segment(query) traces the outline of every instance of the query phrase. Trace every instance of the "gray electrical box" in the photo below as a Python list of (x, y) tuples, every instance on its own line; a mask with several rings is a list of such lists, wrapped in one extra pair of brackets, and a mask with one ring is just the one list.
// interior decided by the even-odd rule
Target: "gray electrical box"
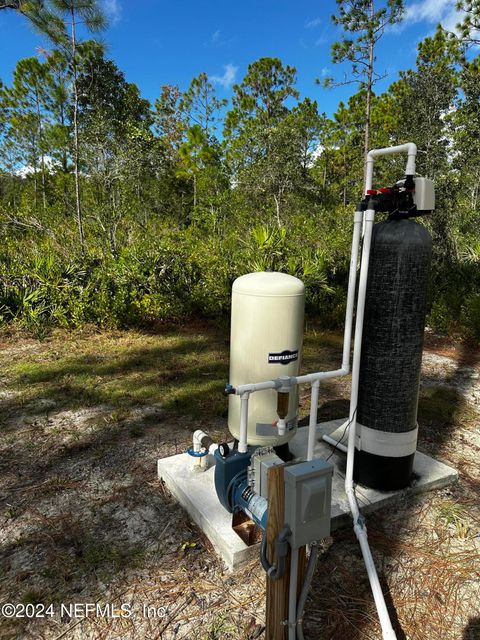
[(260, 447), (255, 450), (251, 457), (251, 463), (248, 471), (249, 475), (249, 483), (256, 493), (263, 497), (268, 498), (268, 469), (273, 466), (283, 465), (284, 463), (277, 455), (272, 447)]
[(331, 506), (331, 499), (333, 467), (330, 463), (320, 459), (309, 461), (285, 467), (285, 521), (290, 527), (292, 531), (290, 542), (292, 548), (298, 548), (314, 541), (322, 539), (330, 534)]
[[(413, 199), (418, 211), (421, 212), (432, 212), (435, 208), (435, 190), (433, 180), (423, 177), (416, 176), (414, 179), (415, 187), (413, 194)], [(396, 183), (398, 186), (403, 187), (405, 183), (404, 178)]]
[(433, 211), (435, 208), (435, 193), (433, 180), (423, 177), (415, 177), (415, 184), (414, 201), (418, 211)]

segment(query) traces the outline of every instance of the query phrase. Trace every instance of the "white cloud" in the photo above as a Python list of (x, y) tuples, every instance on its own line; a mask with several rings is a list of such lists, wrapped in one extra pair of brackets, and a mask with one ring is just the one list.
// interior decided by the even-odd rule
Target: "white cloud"
[(463, 13), (457, 10), (455, 0), (420, 0), (408, 5), (406, 8), (403, 26), (424, 21), (431, 24), (436, 24), (440, 23), (446, 29), (453, 32), (457, 23), (461, 21)]
[(120, 21), (122, 12), (122, 8), (119, 0), (103, 0), (103, 8), (108, 19), (113, 26)]
[(314, 28), (320, 25), (322, 22), (321, 18), (319, 18), (317, 17), (305, 23), (305, 28), (309, 29)]
[[(37, 172), (38, 174), (41, 170), (42, 158), (39, 158), (37, 167), (36, 168), (32, 165), (24, 165), (18, 168), (14, 173), (18, 178), (24, 179), (33, 174)], [(55, 173), (56, 171), (61, 165), (59, 161), (50, 156), (46, 155), (43, 158), (43, 163), (45, 172), (51, 175)]]
[(235, 80), (237, 71), (238, 71), (238, 67), (231, 64), (223, 65), (224, 70), (224, 74), (221, 76), (211, 76), (211, 80), (215, 83), (222, 85), (224, 88), (228, 88), (232, 85)]
[(321, 156), (325, 149), (324, 145), (318, 144), (314, 150), (309, 154), (309, 159), (306, 165), (310, 168), (314, 167), (316, 160)]
[(236, 36), (226, 38), (221, 30), (217, 29), (212, 33), (204, 43), (204, 46), (216, 48), (225, 47), (229, 47), (236, 41)]

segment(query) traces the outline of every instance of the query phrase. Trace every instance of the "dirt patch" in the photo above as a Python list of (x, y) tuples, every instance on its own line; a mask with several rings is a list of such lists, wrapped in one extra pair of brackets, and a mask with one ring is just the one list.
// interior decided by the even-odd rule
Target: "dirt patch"
[[(226, 405), (221, 390), (228, 373), (228, 343), (222, 330), (202, 325), (158, 334), (134, 332), (56, 334), (45, 343), (5, 338), (0, 349), (2, 414), (0, 440), (0, 601), (27, 605), (52, 604), (54, 615), (35, 619), (0, 619), (0, 636), (5, 639), (30, 638), (37, 640), (143, 638), (221, 640), (259, 638), (264, 624), (265, 577), (256, 559), (235, 574), (227, 573), (207, 541), (156, 478), (156, 459), (186, 450), (194, 428), (205, 428), (218, 440), (227, 438)], [(466, 640), (478, 637), (480, 566), (479, 456), (480, 452), (478, 358), (468, 360), (429, 352), (424, 357), (419, 416), (421, 449), (460, 469), (460, 482), (455, 487), (404, 500), (394, 512), (388, 508), (368, 518), (368, 532), (400, 639)], [(338, 531), (322, 553), (307, 606), (305, 627), (309, 638), (353, 639), (380, 638), (376, 614), (358, 546), (351, 530)], [(338, 362), (342, 343), (337, 337), (310, 330), (305, 341), (305, 369), (325, 368)], [(319, 419), (344, 417), (348, 408), (348, 380), (322, 385)], [(110, 615), (75, 616), (71, 604), (96, 607)], [(309, 410), (309, 392), (301, 394), (302, 414)]]

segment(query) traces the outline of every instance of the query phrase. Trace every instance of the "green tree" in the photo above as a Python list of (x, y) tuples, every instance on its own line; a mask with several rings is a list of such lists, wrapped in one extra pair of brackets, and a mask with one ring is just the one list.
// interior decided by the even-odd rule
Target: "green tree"
[(36, 57), (21, 59), (15, 68), (12, 88), (7, 92), (10, 111), (10, 134), (18, 146), (18, 150), (24, 149), (24, 162), (31, 167), (33, 172), (34, 190), (34, 208), (36, 208), (37, 196), (37, 177), (39, 172), (41, 179), (41, 190), (44, 213), (47, 207), (46, 196), (46, 176), (45, 157), (48, 150), (46, 132), (48, 125), (48, 113), (50, 106), (50, 91), (52, 79), (46, 65), (39, 62)]
[(336, 0), (339, 13), (331, 17), (334, 24), (341, 27), (345, 33), (340, 40), (332, 44), (332, 61), (335, 63), (350, 62), (352, 79), (346, 79), (342, 82), (335, 83), (334, 78), (327, 78), (324, 82), (324, 86), (331, 86), (335, 84), (357, 84), (360, 90), (365, 90), (364, 135), (364, 154), (365, 160), (370, 146), (371, 108), (374, 84), (384, 77), (376, 71), (376, 57), (375, 48), (385, 32), (386, 27), (397, 23), (402, 19), (403, 11), (403, 0), (387, 0), (381, 8), (376, 8), (374, 0)]
[(359, 153), (362, 143), (361, 137), (362, 133), (362, 122), (358, 122), (359, 110), (354, 106), (355, 96), (349, 100), (348, 106), (341, 101), (332, 119), (325, 128), (321, 141), (323, 149), (316, 170), (321, 170), (323, 187), (329, 192), (329, 198), (332, 203), (337, 203), (340, 199), (345, 206), (352, 199), (358, 199), (358, 182), (362, 171), (361, 166), (362, 160)]
[(451, 39), (446, 31), (439, 25), (434, 36), (425, 38), (418, 46), (418, 52), (415, 70), (410, 70), (401, 73), (401, 79), (392, 85), (390, 91), (396, 102), (399, 115), (397, 133), (397, 139), (403, 142), (415, 140), (421, 152), (417, 158), (418, 172), (434, 179), (448, 172), (449, 164), (448, 154), (451, 141), (450, 119), (449, 115), (454, 108), (459, 84), (458, 66), (459, 56), (458, 41)]
[(73, 142), (73, 165), (75, 189), (75, 207), (80, 248), (83, 255), (85, 248), (85, 239), (80, 188), (80, 143), (78, 121), (79, 93), (77, 84), (79, 57), (79, 41), (77, 33), (79, 25), (91, 33), (101, 32), (106, 27), (106, 19), (99, 6), (98, 0), (50, 0), (46, 2), (40, 2), (29, 5), (26, 14), (38, 30), (46, 35), (61, 51), (67, 61), (71, 87), (72, 130)]
[(154, 128), (157, 134), (164, 139), (170, 149), (177, 150), (182, 143), (188, 126), (188, 121), (187, 116), (182, 108), (182, 93), (177, 85), (162, 85), (161, 90), (160, 97), (155, 100), (153, 116), (154, 122)]
[(197, 206), (197, 197), (198, 191), (197, 186), (199, 173), (210, 163), (214, 160), (215, 156), (213, 148), (210, 145), (206, 134), (200, 124), (195, 124), (187, 130), (187, 139), (181, 146), (179, 150), (180, 162), (180, 166), (177, 172), (177, 177), (184, 177), (191, 180), (193, 185), (193, 209), (196, 210)]
[(227, 113), (225, 132), (226, 155), (237, 187), (252, 200), (251, 204), (259, 211), (271, 202), (277, 225), (281, 226), (284, 221), (284, 211), (287, 198), (297, 189), (311, 196), (314, 191), (309, 169), (313, 162), (312, 157), (317, 146), (321, 122), (316, 103), (307, 99), (290, 108), (286, 103), (289, 98), (297, 99), (299, 94), (295, 87), (296, 70), (292, 67), (283, 65), (278, 58), (263, 58), (249, 65), (247, 73), (241, 84), (234, 86), (233, 109)]
[(13, 10), (27, 18), (36, 29), (45, 32), (49, 29), (50, 13), (46, 5), (45, 0), (0, 0), (0, 11), (9, 9)]
[[(53, 12), (63, 20), (62, 30), (53, 34), (54, 41), (58, 44), (62, 44), (68, 61), (72, 80), (73, 135), (73, 160), (75, 184), (75, 194), (76, 212), (80, 246), (83, 254), (85, 246), (80, 190), (80, 146), (78, 120), (79, 96), (77, 80), (78, 76), (78, 57), (77, 53), (78, 43), (77, 29), (79, 22), (90, 32), (97, 33), (103, 30), (106, 25), (105, 17), (98, 5), (97, 0), (51, 0)], [(69, 36), (66, 28), (70, 29)]]
[(220, 111), (228, 104), (226, 99), (219, 100), (215, 94), (215, 87), (209, 79), (206, 73), (200, 73), (197, 77), (193, 78), (188, 89), (183, 96), (180, 103), (180, 110), (186, 113), (191, 124), (200, 126), (207, 137), (215, 133), (217, 123), (220, 117)]
[(118, 255), (118, 230), (123, 220), (129, 216), (135, 223), (142, 207), (143, 196), (142, 188), (146, 175), (152, 172), (151, 152), (155, 142), (150, 126), (152, 122), (149, 102), (141, 97), (136, 85), (126, 82), (124, 75), (111, 60), (106, 59), (103, 54), (103, 48), (93, 41), (80, 44), (81, 56), (78, 67), (77, 84), (79, 94), (78, 109), (78, 125), (82, 140), (81, 165), (89, 177), (85, 184), (85, 192), (89, 197), (89, 209), (101, 236), (106, 238), (110, 252), (114, 257)]
[(460, 203), (459, 218), (461, 215), (461, 245), (460, 252), (464, 258), (480, 261), (480, 242), (478, 238), (478, 230), (480, 222), (480, 152), (477, 144), (472, 144), (472, 140), (480, 140), (480, 57), (476, 57), (472, 61), (465, 64), (461, 70), (460, 85), (462, 92), (462, 99), (458, 101), (456, 110), (451, 114), (453, 135), (453, 166), (459, 177), (461, 185), (459, 191)]
[(296, 70), (288, 66), (284, 67), (278, 58), (262, 58), (249, 65), (247, 73), (241, 84), (234, 85), (233, 107), (226, 115), (224, 134), (227, 144), (227, 156), (236, 180), (236, 175), (241, 168), (268, 155), (272, 134), (276, 126), (288, 114), (289, 110), (285, 103), (289, 97), (298, 98), (298, 92), (295, 88)]
[(253, 119), (257, 120), (266, 128), (274, 126), (276, 122), (284, 116), (288, 109), (285, 103), (288, 98), (298, 98), (299, 94), (295, 88), (296, 76), (296, 69), (288, 65), (284, 67), (280, 59), (266, 57), (249, 64), (247, 73), (241, 84), (234, 85), (233, 110), (227, 114), (226, 123), (226, 134), (240, 129)]
[(49, 148), (53, 158), (61, 167), (64, 175), (70, 174), (70, 164), (71, 148), (70, 141), (71, 117), (68, 63), (64, 55), (58, 49), (49, 53), (46, 62), (50, 80), (49, 93), (49, 107), (51, 114), (51, 119), (46, 134), (49, 141)]
[(461, 38), (466, 47), (478, 45), (480, 42), (480, 0), (457, 0), (456, 4), (458, 11), (464, 14), (462, 21), (457, 26)]

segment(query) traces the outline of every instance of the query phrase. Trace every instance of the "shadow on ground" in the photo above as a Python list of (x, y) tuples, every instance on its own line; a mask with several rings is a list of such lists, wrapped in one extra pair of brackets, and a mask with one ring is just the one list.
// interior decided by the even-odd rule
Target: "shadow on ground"
[[(180, 341), (177, 335), (150, 337), (147, 346), (140, 348), (127, 344), (113, 356), (107, 352), (95, 352), (95, 346), (82, 345), (90, 352), (77, 356), (64, 345), (54, 345), (57, 355), (47, 349), (18, 363), (6, 363), (7, 390), (13, 392), (3, 400), (0, 440), (0, 576), (0, 601), (28, 604), (92, 601), (120, 576), (149, 567), (156, 573), (189, 566), (206, 546), (182, 510), (156, 480), (156, 459), (185, 450), (189, 443), (192, 431), (200, 426), (224, 435), (225, 427), (222, 389), (227, 375), (224, 336), (213, 333), (199, 337), (184, 332)], [(0, 620), (1, 638), (41, 637), (33, 623)], [(167, 337), (178, 342), (169, 346)], [(98, 349), (109, 347), (99, 341)], [(161, 584), (157, 601), (162, 601)]]
[[(244, 597), (229, 601), (230, 593), (211, 600), (213, 575), (207, 564), (215, 558), (206, 541), (156, 479), (155, 460), (185, 450), (195, 429), (201, 426), (222, 440), (226, 435), (226, 404), (221, 392), (228, 375), (228, 337), (218, 328), (187, 330), (135, 339), (121, 333), (110, 341), (94, 337), (75, 347), (55, 342), (14, 362), (4, 358), (2, 379), (8, 392), (3, 398), (0, 437), (0, 601), (31, 603), (89, 601), (97, 597), (108, 598), (110, 586), (120, 589), (137, 578), (157, 603), (182, 598), (194, 576), (202, 576), (199, 621), (211, 606), (217, 622), (204, 630), (213, 639), (240, 638), (242, 633), (228, 625)], [(313, 638), (363, 640), (376, 615), (358, 545), (350, 529), (335, 533), (335, 542), (321, 559), (307, 607), (306, 628)], [(430, 386), (422, 392), (419, 409), (420, 449), (460, 468), (463, 483), (478, 482), (451, 443), (456, 430), (469, 410), (462, 395), (428, 380)], [(388, 527), (390, 514), (382, 512), (368, 519), (370, 535), (386, 596), (400, 638), (425, 638), (402, 631), (399, 622), (405, 620), (405, 608), (395, 611), (402, 585), (389, 583), (390, 571), (399, 557), (410, 554), (405, 537), (409, 531), (400, 524), (395, 532)], [(335, 366), (341, 354), (341, 340), (309, 333), (305, 343), (304, 371)], [(332, 384), (323, 387), (319, 421), (343, 417), (349, 412), (344, 386)], [(0, 626), (1, 638), (41, 638), (40, 627), (21, 621)], [(421, 497), (408, 499), (408, 510), (398, 517), (415, 519), (421, 515)], [(238, 588), (244, 578), (226, 577), (217, 566), (214, 571), (228, 592)], [(464, 631), (464, 640), (477, 640), (478, 621), (475, 617)], [(240, 630), (246, 626), (244, 604), (238, 611)], [(443, 591), (422, 596), (426, 605)], [(51, 638), (68, 628), (72, 621), (67, 619)], [(446, 385), (455, 387), (455, 371)], [(449, 606), (436, 600), (437, 611)], [(155, 632), (151, 637), (176, 637)], [(251, 570), (246, 581), (254, 585)], [(430, 632), (428, 640), (441, 640)]]
[[(456, 364), (447, 375), (435, 376), (424, 371), (418, 411), (420, 450), (457, 468), (460, 473), (459, 485), (444, 490), (439, 510), (446, 516), (433, 521), (428, 508), (431, 501), (420, 495), (404, 499), (398, 510), (385, 509), (368, 517), (369, 538), (397, 639), (436, 640), (480, 639), (479, 618), (473, 619), (464, 627), (472, 610), (480, 614), (479, 599), (461, 603), (462, 589), (480, 578), (477, 562), (480, 558), (478, 547), (474, 557), (469, 548), (463, 551), (462, 542), (450, 544), (450, 536), (457, 538), (467, 534), (462, 528), (463, 504), (469, 504), (477, 513), (480, 484), (478, 473), (478, 456), (472, 448), (470, 460), (466, 459), (464, 445), (476, 447), (468, 440), (468, 433), (474, 434), (478, 416), (465, 399), (465, 389), (478, 383), (475, 369), (480, 363), (480, 353), (465, 345), (459, 353)], [(335, 533), (334, 542), (320, 561), (306, 610), (306, 631), (314, 638), (361, 640), (380, 637), (376, 623), (377, 615), (357, 541), (352, 531), (345, 529)], [(319, 406), (319, 421), (346, 417), (350, 405), (344, 398), (333, 398)]]
[(466, 629), (465, 628), (465, 633), (462, 640), (480, 640), (480, 618), (475, 618), (470, 621)]

